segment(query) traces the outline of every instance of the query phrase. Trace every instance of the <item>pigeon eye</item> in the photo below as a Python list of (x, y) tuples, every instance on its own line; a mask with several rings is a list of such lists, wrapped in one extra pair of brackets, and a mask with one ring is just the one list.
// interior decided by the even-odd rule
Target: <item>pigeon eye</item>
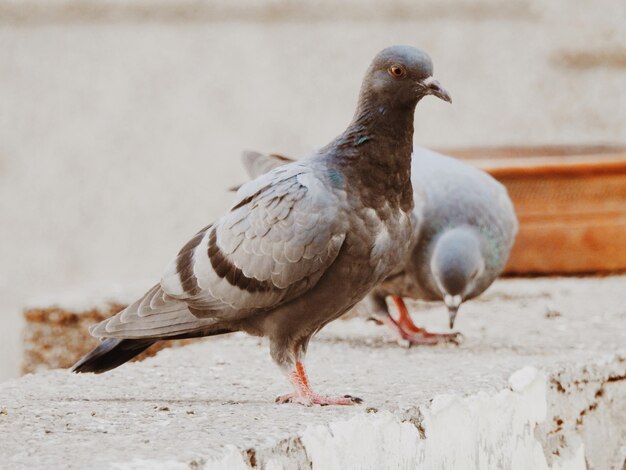
[(391, 75), (396, 78), (402, 78), (406, 76), (406, 70), (403, 66), (399, 65), (392, 65), (388, 70)]

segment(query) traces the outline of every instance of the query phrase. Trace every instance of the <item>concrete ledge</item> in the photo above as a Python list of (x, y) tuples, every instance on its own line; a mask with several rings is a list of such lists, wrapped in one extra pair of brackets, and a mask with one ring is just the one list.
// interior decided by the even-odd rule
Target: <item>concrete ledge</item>
[[(264, 341), (237, 334), (165, 351), (140, 363), (129, 364), (103, 376), (77, 376), (61, 370), (31, 375), (0, 385), (0, 462), (10, 468), (119, 468), (289, 469), (294, 468), (347, 469), (418, 468), (621, 469), (626, 453), (626, 352), (622, 345), (626, 322), (619, 291), (623, 289), (625, 277), (601, 279), (533, 280), (501, 281), (481, 300), (469, 304), (458, 320), (467, 340), (459, 347), (401, 349), (383, 337), (379, 328), (358, 318), (331, 324), (312, 343), (307, 361), (312, 381), (321, 393), (352, 393), (365, 399), (364, 406), (312, 408), (273, 404), (273, 397), (286, 391), (286, 384), (270, 362)], [(443, 311), (434, 307), (415, 317), (420, 324), (444, 325)]]

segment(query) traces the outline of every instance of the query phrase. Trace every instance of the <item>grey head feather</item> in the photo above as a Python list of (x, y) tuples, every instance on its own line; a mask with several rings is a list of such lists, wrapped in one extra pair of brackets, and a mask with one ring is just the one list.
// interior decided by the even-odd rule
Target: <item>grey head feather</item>
[(431, 260), (431, 270), (435, 282), (448, 309), (450, 325), (452, 329), (459, 308), (462, 302), (475, 291), (477, 282), (481, 277), (485, 268), (485, 264), (481, 250), (480, 234), (473, 228), (469, 226), (462, 226), (453, 228), (440, 235), (436, 241)]
[[(423, 96), (432, 95), (451, 103), (450, 96), (433, 77), (433, 66), (431, 58), (423, 51), (410, 46), (397, 45), (389, 47), (381, 51), (374, 59), (367, 72), (362, 85), (358, 107), (355, 114), (355, 120), (357, 120), (364, 107), (376, 100), (375, 112), (384, 114), (389, 107), (402, 106), (408, 104), (415, 105)], [(390, 83), (394, 83), (393, 93), (389, 93)]]
[(439, 236), (436, 242), (431, 261), (431, 269), (443, 296), (448, 295), (465, 297), (468, 291), (472, 289), (474, 281), (478, 278), (485, 266), (480, 247), (479, 234), (469, 226), (453, 227)]

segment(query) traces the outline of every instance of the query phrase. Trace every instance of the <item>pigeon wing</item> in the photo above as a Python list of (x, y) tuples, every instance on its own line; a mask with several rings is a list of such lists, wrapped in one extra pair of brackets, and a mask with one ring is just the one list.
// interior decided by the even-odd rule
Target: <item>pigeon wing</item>
[(160, 285), (168, 295), (186, 302), (200, 316), (216, 316), (223, 310), (228, 318), (233, 318), (233, 311), (245, 311), (271, 308), (300, 294), (315, 284), (337, 256), (345, 238), (347, 228), (340, 214), (343, 193), (330, 191), (312, 169), (304, 163), (294, 163), (277, 169), (245, 185), (238, 191), (238, 202), (225, 216), (199, 233), (179, 254), (165, 274)]
[(114, 317), (96, 326), (92, 331), (95, 336), (133, 338), (178, 336), (191, 332), (206, 329), (221, 322), (241, 319), (257, 312), (269, 310), (302, 294), (315, 285), (338, 255), (346, 235), (345, 217), (341, 217), (342, 191), (331, 192), (312, 168), (303, 163), (295, 163), (277, 169), (241, 187), (234, 207), (217, 221), (198, 232), (183, 248), (167, 269), (159, 285), (155, 286), (139, 300)]
[(294, 162), (295, 160), (285, 156), (277, 154), (265, 154), (254, 151), (244, 151), (242, 154), (242, 163), (249, 177), (256, 178), (278, 167)]

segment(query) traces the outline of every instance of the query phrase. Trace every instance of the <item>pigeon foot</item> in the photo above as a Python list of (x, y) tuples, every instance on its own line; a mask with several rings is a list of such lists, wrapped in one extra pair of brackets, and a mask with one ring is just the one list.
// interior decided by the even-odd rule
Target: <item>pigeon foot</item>
[(446, 343), (458, 345), (462, 342), (463, 338), (462, 334), (457, 332), (453, 333), (446, 333), (442, 334), (429, 332), (426, 330), (422, 330), (422, 332), (412, 334), (408, 334), (402, 340), (407, 342), (411, 345), (429, 345), (444, 344)]
[(342, 397), (335, 397), (325, 396), (314, 393), (307, 395), (301, 395), (297, 393), (291, 393), (289, 394), (283, 395), (276, 398), (275, 402), (279, 404), (293, 403), (305, 406), (309, 406), (318, 405), (322, 406), (337, 405), (350, 405), (359, 404), (363, 402), (361, 398), (350, 396), (352, 395), (345, 395)]
[(414, 324), (409, 314), (403, 299), (399, 296), (392, 296), (392, 299), (399, 313), (399, 317), (396, 321), (389, 313), (384, 320), (379, 320), (380, 323), (388, 326), (393, 332), (399, 345), (409, 347), (413, 345), (434, 345), (448, 343), (457, 345), (461, 343), (463, 337), (459, 332), (447, 333), (433, 333)]
[(346, 395), (339, 397), (333, 397), (321, 395), (314, 392), (310, 385), (302, 362), (298, 361), (295, 364), (295, 369), (289, 372), (288, 377), (295, 390), (293, 393), (282, 395), (276, 398), (275, 402), (279, 404), (292, 403), (308, 406), (318, 405), (322, 406), (335, 405), (353, 405), (363, 403), (362, 399), (350, 395)]

